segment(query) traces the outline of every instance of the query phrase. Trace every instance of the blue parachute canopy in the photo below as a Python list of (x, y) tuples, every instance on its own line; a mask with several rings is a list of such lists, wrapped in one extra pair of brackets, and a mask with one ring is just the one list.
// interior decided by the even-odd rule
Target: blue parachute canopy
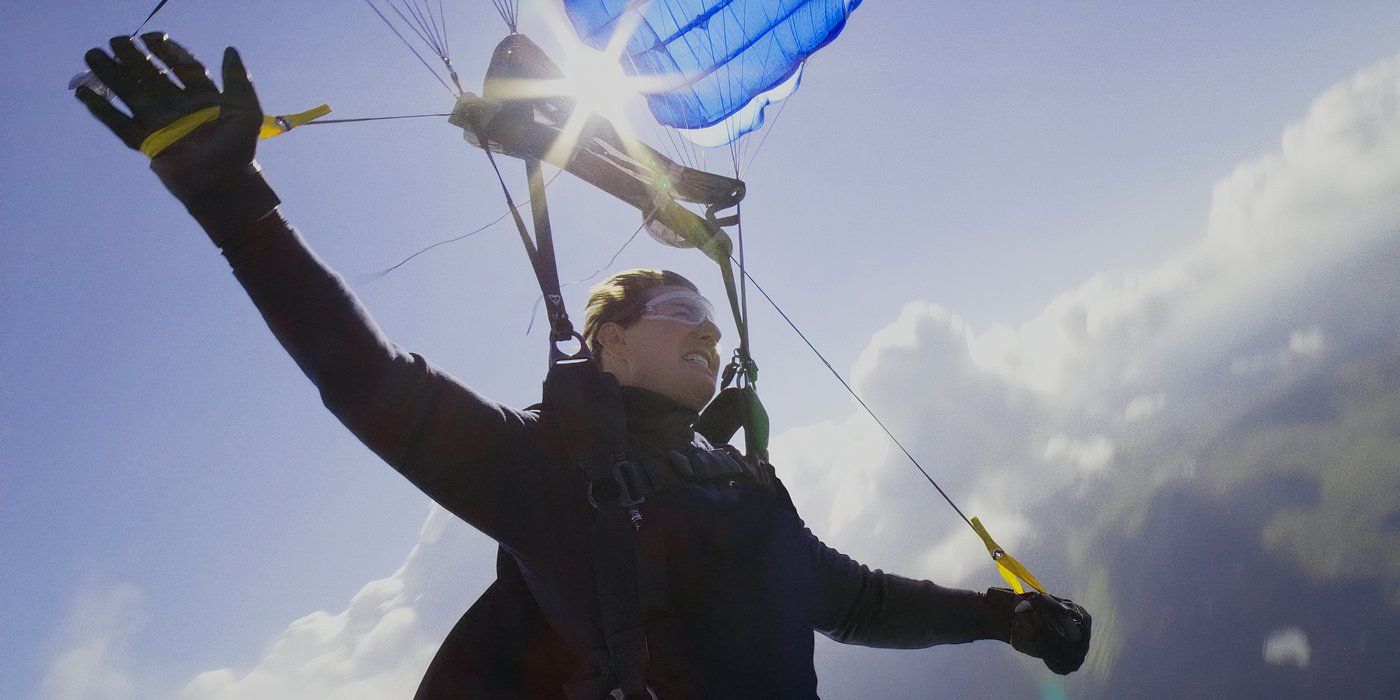
[(564, 0), (565, 9), (581, 41), (603, 51), (617, 30), (635, 24), (621, 59), (625, 71), (635, 76), (659, 79), (666, 89), (646, 94), (651, 111), (660, 123), (697, 135), (703, 145), (722, 145), (762, 125), (764, 106), (785, 97), (797, 86), (803, 61), (838, 35), (850, 13), (862, 0)]

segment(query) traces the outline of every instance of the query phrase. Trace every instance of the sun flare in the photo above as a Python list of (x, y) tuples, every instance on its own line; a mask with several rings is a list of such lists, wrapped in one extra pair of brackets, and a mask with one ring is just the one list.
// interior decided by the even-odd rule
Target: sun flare
[(604, 50), (599, 51), (578, 41), (568, 27), (567, 20), (560, 13), (548, 15), (547, 24), (558, 41), (563, 53), (560, 69), (566, 77), (552, 86), (562, 95), (574, 99), (576, 106), (551, 150), (571, 151), (588, 119), (595, 114), (608, 121), (630, 151), (635, 136), (625, 112), (630, 101), (646, 90), (650, 81), (626, 74), (621, 66), (620, 57), (639, 20), (637, 13), (626, 13), (618, 23)]
[(625, 74), (616, 58), (580, 45), (567, 52), (564, 65), (560, 67), (566, 75), (562, 88), (564, 93), (576, 101), (577, 109), (585, 114), (597, 114), (621, 127), (626, 123), (625, 111), (628, 104), (637, 94), (633, 79)]

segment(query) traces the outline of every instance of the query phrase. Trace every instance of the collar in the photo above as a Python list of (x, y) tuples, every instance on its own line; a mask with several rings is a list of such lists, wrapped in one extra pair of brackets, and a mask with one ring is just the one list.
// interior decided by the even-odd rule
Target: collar
[(667, 446), (690, 445), (695, 439), (694, 425), (700, 414), (659, 393), (637, 387), (621, 386), (621, 395), (626, 413), (628, 432), (644, 439), (648, 439)]

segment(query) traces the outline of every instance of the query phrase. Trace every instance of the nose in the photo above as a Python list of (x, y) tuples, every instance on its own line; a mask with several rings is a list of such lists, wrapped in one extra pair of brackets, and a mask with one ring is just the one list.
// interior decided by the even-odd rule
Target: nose
[(700, 325), (696, 327), (695, 334), (697, 338), (703, 341), (716, 344), (721, 336), (721, 332), (717, 326), (707, 318)]

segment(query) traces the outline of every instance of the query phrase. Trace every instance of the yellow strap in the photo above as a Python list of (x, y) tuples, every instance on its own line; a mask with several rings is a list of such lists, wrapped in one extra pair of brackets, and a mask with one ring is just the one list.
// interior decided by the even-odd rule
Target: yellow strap
[(323, 104), (311, 109), (295, 114), (274, 116), (264, 116), (263, 122), (259, 136), (260, 139), (270, 138), (284, 133), (320, 117), (324, 116), (332, 111), (328, 105)]
[(1041, 593), (1045, 593), (1045, 589), (1023, 565), (999, 546), (995, 542), (977, 517), (972, 517), (971, 525), (983, 542), (997, 566), (1000, 574), (1017, 594), (1024, 593), (1024, 589), (1020, 582), (1023, 581)]
[(220, 108), (215, 106), (202, 109), (182, 117), (149, 135), (140, 145), (139, 150), (151, 158), (155, 157), (166, 148), (178, 141), (200, 126), (217, 118), (220, 112)]
[[(140, 145), (139, 150), (152, 159), (164, 150), (189, 134), (202, 125), (218, 118), (220, 111), (218, 105), (193, 112), (150, 134)], [(330, 113), (332, 109), (327, 105), (323, 104), (314, 108), (296, 114), (275, 116), (264, 115), (259, 135), (260, 139), (270, 138), (281, 134)]]

